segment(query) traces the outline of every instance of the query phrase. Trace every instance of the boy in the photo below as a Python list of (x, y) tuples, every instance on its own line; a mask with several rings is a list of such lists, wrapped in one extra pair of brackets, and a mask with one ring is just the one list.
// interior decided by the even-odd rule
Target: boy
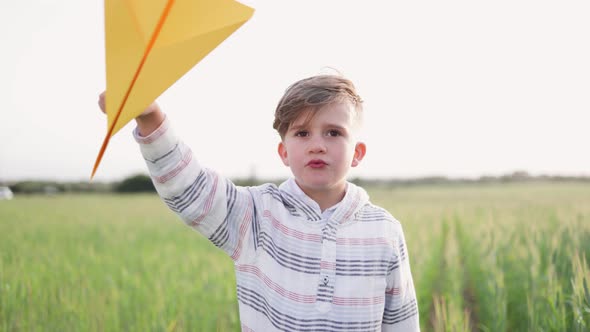
[[(153, 103), (136, 119), (137, 127), (134, 132), (156, 188), (165, 203), (185, 221), (231, 257), (235, 264), (240, 316), (242, 331), (419, 331), (417, 302), (402, 227), (387, 211), (372, 204), (364, 189), (346, 181), (348, 171), (359, 164), (365, 155), (366, 145), (355, 140), (362, 120), (362, 102), (351, 81), (337, 75), (320, 75), (298, 81), (287, 89), (276, 109), (274, 127), (281, 136), (278, 153), (283, 163), (291, 169), (293, 177), (280, 185), (268, 184), (255, 187), (237, 187), (211, 170), (203, 168), (193, 157), (191, 150), (173, 134), (168, 121), (158, 105)], [(104, 93), (99, 103), (104, 112)]]

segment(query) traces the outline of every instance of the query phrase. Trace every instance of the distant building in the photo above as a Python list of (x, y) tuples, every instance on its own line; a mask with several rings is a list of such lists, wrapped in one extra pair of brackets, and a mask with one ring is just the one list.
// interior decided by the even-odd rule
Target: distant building
[(13, 199), (14, 196), (13, 193), (9, 187), (5, 186), (0, 186), (0, 200), (8, 200)]
[(59, 189), (55, 186), (51, 185), (47, 185), (43, 187), (43, 192), (45, 195), (52, 196), (57, 194), (58, 192), (59, 194)]

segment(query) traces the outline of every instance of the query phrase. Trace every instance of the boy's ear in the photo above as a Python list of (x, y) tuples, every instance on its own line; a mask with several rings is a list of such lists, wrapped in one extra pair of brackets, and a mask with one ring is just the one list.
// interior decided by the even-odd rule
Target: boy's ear
[(354, 167), (358, 166), (364, 157), (366, 153), (366, 147), (365, 143), (361, 142), (357, 142), (359, 143), (356, 143), (355, 150), (351, 166)]
[(289, 166), (289, 164), (287, 156), (287, 150), (283, 142), (281, 141), (278, 146), (278, 153), (282, 161), (285, 166)]

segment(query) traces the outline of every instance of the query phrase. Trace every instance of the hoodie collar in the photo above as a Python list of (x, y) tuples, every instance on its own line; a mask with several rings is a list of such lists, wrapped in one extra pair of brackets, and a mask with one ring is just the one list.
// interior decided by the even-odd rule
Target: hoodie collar
[(343, 223), (353, 219), (352, 217), (369, 201), (369, 197), (365, 190), (347, 181), (346, 192), (344, 198), (339, 202), (333, 206), (327, 209), (322, 213), (318, 203), (305, 194), (301, 188), (297, 184), (294, 178), (289, 178), (278, 187), (285, 202), (292, 206), (292, 214), (303, 216), (310, 221), (319, 221), (326, 218), (326, 217), (339, 223)]

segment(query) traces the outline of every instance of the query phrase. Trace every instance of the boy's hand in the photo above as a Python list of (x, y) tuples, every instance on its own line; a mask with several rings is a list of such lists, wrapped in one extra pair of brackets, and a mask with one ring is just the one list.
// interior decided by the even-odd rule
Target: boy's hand
[(105, 91), (103, 91), (99, 96), (98, 104), (101, 111), (106, 114), (105, 97)]
[[(158, 104), (154, 102), (148, 106), (138, 117), (142, 117), (151, 113), (161, 111)], [(98, 104), (100, 108), (101, 111), (106, 114), (106, 108), (105, 97), (106, 91), (104, 91), (99, 95), (99, 99)]]
[[(149, 135), (159, 127), (164, 120), (165, 117), (159, 106), (156, 102), (153, 102), (138, 116), (135, 119), (137, 123), (140, 135), (145, 137)], [(99, 96), (98, 104), (102, 112), (106, 114), (105, 95), (106, 91), (103, 91)]]

